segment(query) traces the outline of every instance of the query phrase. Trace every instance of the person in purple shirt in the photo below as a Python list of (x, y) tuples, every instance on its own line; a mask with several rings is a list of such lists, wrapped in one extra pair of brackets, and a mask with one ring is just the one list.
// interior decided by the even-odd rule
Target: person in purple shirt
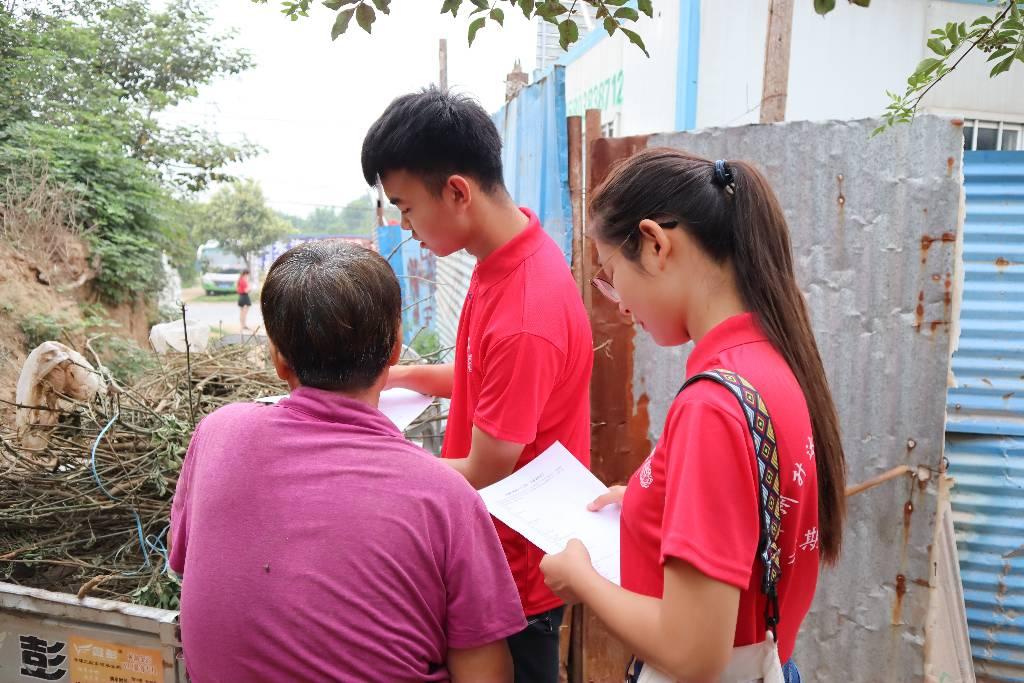
[(305, 243), (283, 254), (270, 269), (261, 294), (263, 316), (277, 373), (290, 386), (291, 396), (275, 405), (231, 404), (213, 412), (197, 426), (184, 461), (171, 512), (170, 567), (183, 576), (180, 623), (186, 668), (194, 682), (401, 681), (511, 682), (512, 665), (505, 639), (526, 626), (518, 594), (492, 522), (479, 496), (461, 476), (407, 440), (377, 408), (380, 393), (401, 350), (399, 285), (389, 265), (376, 253), (339, 240)]

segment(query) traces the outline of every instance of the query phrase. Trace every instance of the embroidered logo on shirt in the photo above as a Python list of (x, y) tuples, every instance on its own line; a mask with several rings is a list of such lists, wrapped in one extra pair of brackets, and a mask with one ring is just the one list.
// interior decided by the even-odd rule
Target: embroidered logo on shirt
[(784, 496), (781, 496), (780, 501), (780, 505), (781, 515), (784, 516), (788, 513), (789, 509), (792, 505), (800, 504), (798, 500)]
[(806, 473), (801, 463), (797, 463), (795, 468), (793, 472), (793, 480), (797, 482), (799, 486), (803, 486)]
[(815, 454), (815, 447), (813, 439), (814, 438), (809, 436), (807, 442), (805, 450), (807, 455), (810, 460), (814, 460)]
[(644, 462), (639, 471), (638, 477), (641, 485), (645, 489), (650, 487), (654, 481), (652, 467), (653, 452)]
[(815, 527), (806, 532), (804, 542), (799, 545), (800, 549), (804, 550), (813, 551), (818, 547), (819, 537), (819, 533), (817, 527)]
[(472, 362), (471, 341), (467, 337), (467, 373), (472, 373)]

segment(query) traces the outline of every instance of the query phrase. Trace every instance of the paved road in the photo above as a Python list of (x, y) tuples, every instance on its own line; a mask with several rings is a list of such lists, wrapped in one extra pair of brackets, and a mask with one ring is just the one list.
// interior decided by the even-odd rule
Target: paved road
[[(237, 298), (234, 294), (221, 297), (222, 301), (192, 301), (198, 296), (202, 296), (202, 290), (187, 290), (183, 293), (186, 303), (189, 318), (207, 324), (214, 331), (222, 330), (226, 334), (236, 334), (240, 333), (239, 309), (237, 305)], [(249, 312), (247, 322), (250, 329), (258, 328), (262, 334), (262, 318), (257, 297), (253, 297), (253, 305)]]

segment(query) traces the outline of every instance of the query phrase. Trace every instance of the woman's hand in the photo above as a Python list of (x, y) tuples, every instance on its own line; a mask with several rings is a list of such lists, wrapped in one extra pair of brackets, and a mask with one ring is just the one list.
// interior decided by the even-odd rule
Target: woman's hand
[(577, 539), (571, 539), (563, 551), (553, 555), (545, 555), (540, 564), (540, 568), (545, 577), (545, 583), (555, 594), (567, 604), (574, 604), (580, 602), (576, 591), (580, 581), (589, 575), (595, 573), (590, 555), (583, 543)]
[(625, 486), (618, 485), (609, 487), (608, 491), (597, 498), (588, 505), (588, 511), (596, 512), (611, 504), (621, 504), (626, 490)]

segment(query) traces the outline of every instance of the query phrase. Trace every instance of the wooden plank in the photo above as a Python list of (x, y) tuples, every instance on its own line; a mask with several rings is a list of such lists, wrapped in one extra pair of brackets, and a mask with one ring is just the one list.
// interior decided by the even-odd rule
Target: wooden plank
[(582, 665), (582, 674), (580, 683), (618, 683), (624, 680), (624, 673), (632, 655), (619, 639), (611, 634), (600, 620), (588, 609), (582, 607), (582, 636), (584, 655)]
[[(596, 349), (591, 389), (592, 454), (592, 471), (606, 484), (624, 483), (650, 453), (646, 396), (634, 397), (632, 382), (635, 329), (631, 320), (621, 314), (617, 305), (589, 287), (591, 295), (588, 305)], [(588, 160), (588, 188), (597, 187), (607, 176), (613, 165), (647, 147), (647, 135), (617, 139), (598, 139), (591, 145)], [(583, 269), (588, 282), (599, 268), (595, 241), (586, 235), (588, 257)]]
[(583, 632), (582, 622), (583, 616), (583, 610), (582, 606), (573, 606), (571, 609), (571, 617), (570, 648), (567, 671), (569, 683), (582, 683), (582, 666), (583, 640), (582, 636)]
[(784, 122), (787, 102), (792, 24), (794, 0), (770, 0), (765, 54), (760, 123)]
[[(598, 268), (596, 245), (584, 230), (585, 256), (583, 264), (585, 298), (593, 329), (596, 350), (591, 392), (592, 470), (606, 484), (624, 483), (650, 451), (645, 397), (635, 401), (632, 384), (634, 341), (635, 331), (631, 321), (621, 315), (617, 306), (598, 293), (588, 283)], [(586, 608), (577, 608), (574, 623), (574, 648), (572, 654), (578, 664), (571, 669), (579, 678), (571, 679), (576, 683), (613, 683), (621, 681), (631, 654), (619, 640), (610, 634), (601, 622)], [(601, 139), (599, 113), (588, 111), (586, 120), (587, 140), (586, 173), (586, 191), (594, 189), (604, 180), (615, 163), (647, 147), (647, 136), (618, 139)]]
[(586, 281), (583, 277), (583, 249), (584, 243), (583, 236), (584, 224), (583, 187), (583, 122), (581, 116), (571, 116), (567, 118), (568, 138), (568, 173), (572, 220), (571, 268), (578, 288), (583, 296)]
[(573, 606), (568, 606), (565, 611), (563, 620), (559, 632), (559, 683), (568, 683), (571, 681), (570, 662), (570, 653), (572, 642), (572, 620)]
[[(583, 147), (584, 155), (582, 172), (584, 178), (581, 201), (584, 207), (589, 203), (587, 199), (589, 190), (595, 187), (590, 178), (591, 150), (594, 143), (602, 137), (601, 124), (601, 110), (590, 109), (585, 112), (584, 125), (584, 140)], [(596, 272), (596, 254), (592, 254), (586, 229), (586, 218), (584, 218), (583, 242), (581, 248), (582, 261), (581, 265), (582, 283), (589, 283)], [(594, 298), (594, 288), (586, 285), (583, 289), (584, 302), (588, 312), (592, 310)]]

